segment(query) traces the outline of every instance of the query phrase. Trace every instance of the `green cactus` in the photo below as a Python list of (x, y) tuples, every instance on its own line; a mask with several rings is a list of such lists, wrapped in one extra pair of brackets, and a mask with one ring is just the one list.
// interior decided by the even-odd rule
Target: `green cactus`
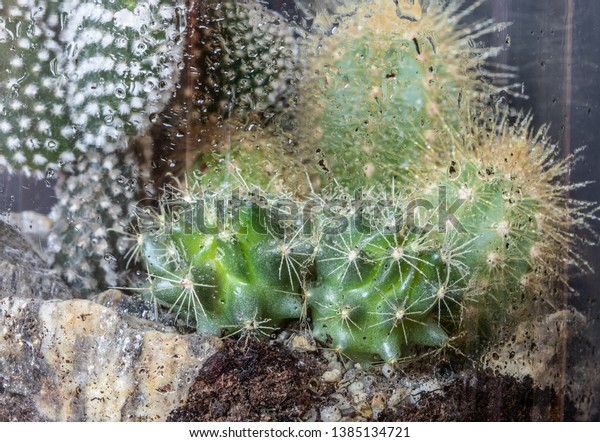
[(91, 152), (75, 164), (75, 174), (61, 177), (56, 187), (57, 201), (49, 216), (53, 223), (46, 251), (48, 260), (70, 285), (84, 296), (95, 294), (98, 290), (132, 284), (128, 272), (131, 268), (132, 258), (126, 255), (135, 236), (133, 230), (139, 198), (149, 198), (153, 193), (149, 178), (151, 169), (148, 161), (144, 159), (145, 144), (141, 141), (132, 144), (127, 151), (103, 155), (98, 152)]
[(140, 133), (149, 125), (152, 114), (161, 110), (172, 94), (182, 58), (182, 45), (177, 43), (176, 1), (167, 0), (120, 1), (101, 3), (85, 0), (7, 0), (0, 5), (0, 12), (3, 18), (0, 24), (0, 58), (5, 66), (0, 73), (0, 131), (5, 139), (0, 146), (0, 163), (10, 170), (17, 169), (40, 176), (48, 169), (59, 167), (78, 159), (94, 148), (108, 154), (126, 148), (128, 136)]
[(136, 248), (145, 260), (151, 283), (147, 291), (150, 298), (178, 313), (199, 331), (215, 334), (261, 333), (281, 326), (285, 320), (301, 317), (303, 305), (301, 291), (307, 263), (311, 253), (310, 241), (297, 235), (298, 226), (284, 224), (275, 209), (255, 190), (248, 189), (239, 195), (235, 195), (236, 187), (223, 185), (212, 191), (203, 191), (197, 184), (193, 184), (190, 189), (170, 195), (167, 203), (163, 201), (159, 215), (144, 228)]
[(398, 11), (398, 2), (390, 0), (362, 1), (350, 19), (343, 20), (333, 35), (321, 37), (308, 71), (314, 73), (300, 88), (300, 127), (295, 136), (303, 152), (313, 156), (316, 148), (325, 161), (327, 172), (341, 184), (352, 189), (395, 180), (406, 184), (426, 166), (443, 164), (451, 152), (441, 148), (437, 140), (444, 140), (460, 125), (465, 101), (474, 106), (482, 100), (484, 93), (494, 91), (480, 78), (485, 71), (480, 65), (497, 52), (497, 48), (484, 49), (470, 45), (470, 38), (502, 29), (502, 24), (474, 24), (465, 28), (457, 25), (473, 8), (459, 13), (460, 1), (443, 6), (434, 3), (425, 14), (416, 3), (411, 7), (419, 17), (404, 18)]
[[(567, 198), (571, 186), (559, 183), (573, 160), (555, 161), (544, 131), (530, 134), (530, 119), (522, 119), (516, 126), (509, 125), (505, 115), (492, 131), (464, 123), (462, 141), (452, 146), (454, 153), (447, 167), (432, 168), (429, 174), (413, 186), (390, 192), (386, 183), (355, 200), (338, 189), (335, 198), (317, 197), (309, 206), (318, 210), (306, 212), (306, 203), (281, 195), (298, 208), (289, 212), (311, 216), (293, 217), (292, 226), (311, 226), (288, 236), (269, 229), (261, 235), (225, 229), (221, 234), (201, 234), (194, 231), (191, 223), (197, 211), (197, 203), (215, 197), (203, 182), (175, 196), (174, 203), (165, 205), (139, 240), (152, 282), (148, 290), (153, 297), (198, 325), (199, 331), (248, 333), (254, 317), (267, 327), (279, 327), (286, 318), (297, 318), (306, 311), (316, 339), (358, 362), (395, 361), (413, 356), (425, 348), (439, 349), (452, 344), (474, 356), (488, 340), (498, 338), (503, 327), (555, 302), (555, 284), (566, 284), (564, 267), (567, 262), (585, 263), (573, 250), (570, 229), (590, 230), (589, 220), (596, 219), (597, 205)], [(241, 213), (239, 227), (248, 227), (251, 219), (267, 217), (278, 198), (273, 195), (265, 199), (263, 207), (249, 201)], [(217, 309), (213, 301), (224, 300), (226, 307), (235, 304), (229, 297), (240, 298), (234, 310)], [(269, 310), (270, 303), (294, 306), (282, 313)], [(285, 250), (298, 254), (286, 261)], [(240, 174), (239, 182), (248, 185)]]
[(408, 201), (396, 200), (383, 220), (396, 220), (396, 224), (382, 225), (380, 219), (372, 226), (360, 224), (362, 217), (355, 218), (346, 232), (326, 235), (321, 240), (315, 262), (318, 278), (313, 288), (308, 290), (308, 301), (313, 317), (313, 331), (318, 340), (330, 343), (335, 349), (351, 358), (371, 362), (378, 360), (396, 360), (412, 355), (415, 346), (441, 347), (460, 331), (465, 309), (471, 305), (481, 312), (478, 339), (489, 339), (490, 324), (501, 328), (516, 302), (520, 304), (525, 276), (534, 271), (535, 260), (532, 253), (541, 243), (535, 215), (540, 203), (503, 176), (486, 176), (486, 169), (466, 155), (461, 163), (433, 177), (431, 184), (426, 190), (413, 193)]
[(289, 96), (299, 64), (295, 30), (283, 17), (269, 10), (258, 2), (252, 1), (210, 0), (200, 8), (197, 20), (199, 36), (198, 40), (200, 57), (197, 65), (199, 80), (196, 86), (196, 100), (203, 111), (216, 112), (226, 117), (230, 117), (234, 114), (242, 118), (248, 112), (263, 113), (270, 109), (275, 109), (284, 105)]
[(0, 164), (9, 170), (20, 169), (27, 173), (34, 171), (44, 171), (51, 164), (60, 164), (72, 160), (71, 146), (75, 133), (70, 124), (63, 80), (57, 68), (57, 60), (61, 57), (62, 47), (59, 41), (59, 28), (61, 13), (59, 1), (5, 0), (0, 5), (0, 59), (2, 66), (0, 73), (0, 133), (2, 137), (0, 144)]

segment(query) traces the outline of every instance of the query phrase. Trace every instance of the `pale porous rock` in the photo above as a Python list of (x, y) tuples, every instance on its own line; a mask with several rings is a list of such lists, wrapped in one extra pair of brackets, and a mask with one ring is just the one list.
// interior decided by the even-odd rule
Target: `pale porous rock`
[[(46, 301), (5, 298), (0, 300), (0, 391), (11, 397), (26, 398), (35, 410), (29, 410), (38, 420), (61, 421), (164, 421), (171, 410), (185, 401), (189, 389), (205, 360), (222, 346), (217, 338), (198, 334), (180, 335), (168, 328), (148, 321), (121, 314), (88, 300)], [(19, 420), (20, 416), (4, 416), (4, 420)]]
[(496, 373), (508, 375), (521, 380), (528, 376), (532, 378), (535, 385), (541, 388), (552, 388), (561, 394), (565, 392), (576, 404), (578, 413), (576, 420), (588, 420), (595, 412), (596, 396), (600, 382), (596, 362), (589, 356), (595, 352), (595, 339), (589, 335), (588, 321), (584, 315), (572, 309), (565, 309), (528, 321), (522, 322), (511, 337), (488, 352), (483, 359), (484, 365), (493, 369)]
[(56, 272), (49, 270), (45, 262), (32, 248), (18, 230), (0, 220), (0, 298), (11, 296), (26, 298), (51, 299), (72, 299), (71, 291)]

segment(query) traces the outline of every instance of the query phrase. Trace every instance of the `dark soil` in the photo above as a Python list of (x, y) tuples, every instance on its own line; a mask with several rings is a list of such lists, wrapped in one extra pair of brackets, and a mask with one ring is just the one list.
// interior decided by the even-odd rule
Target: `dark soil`
[(206, 361), (190, 391), (187, 403), (170, 414), (168, 421), (298, 421), (303, 414), (327, 400), (328, 395), (333, 392), (333, 385), (321, 383), (320, 377), (325, 368), (324, 363), (311, 354), (292, 352), (278, 345), (272, 345), (250, 342), (247, 346), (230, 341), (226, 341), (224, 350), (214, 355)]
[[(224, 350), (212, 356), (205, 364), (191, 389), (187, 403), (170, 414), (169, 421), (290, 421), (301, 420), (302, 416), (312, 408), (318, 411), (323, 405), (333, 405), (331, 394), (335, 391), (335, 385), (321, 382), (321, 375), (326, 369), (324, 362), (313, 354), (293, 352), (276, 344), (252, 342), (246, 349), (243, 344), (227, 341)], [(447, 421), (551, 421), (572, 420), (577, 412), (572, 401), (565, 399), (553, 389), (541, 389), (534, 386), (530, 378), (520, 381), (509, 376), (493, 374), (490, 370), (477, 372), (466, 371), (452, 381), (452, 373), (432, 375), (448, 379), (442, 383), (440, 390), (422, 393), (416, 404), (406, 399), (393, 407), (389, 407), (378, 414), (377, 420), (390, 422)], [(345, 413), (347, 419), (354, 420), (360, 413)], [(337, 393), (346, 391), (343, 387)], [(382, 388), (386, 381), (382, 378)]]
[(567, 398), (564, 402), (554, 389), (542, 389), (534, 387), (531, 378), (520, 381), (508, 376), (480, 372), (470, 374), (443, 387), (441, 391), (422, 394), (417, 405), (404, 401), (394, 408), (385, 410), (379, 418), (383, 421), (405, 421), (409, 422), (420, 421), (486, 421), (557, 421), (568, 420), (577, 413), (574, 404)]

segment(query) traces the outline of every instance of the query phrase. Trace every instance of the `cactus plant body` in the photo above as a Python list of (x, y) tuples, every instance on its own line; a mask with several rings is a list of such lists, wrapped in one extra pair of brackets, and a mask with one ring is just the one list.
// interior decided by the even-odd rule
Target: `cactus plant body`
[(472, 8), (459, 12), (462, 1), (443, 6), (435, 4), (422, 14), (417, 5), (418, 19), (410, 19), (398, 14), (398, 3), (391, 0), (361, 1), (351, 19), (343, 20), (333, 35), (323, 37), (310, 64), (310, 77), (300, 89), (300, 128), (295, 136), (302, 149), (312, 154), (316, 148), (324, 159), (328, 172), (341, 184), (353, 189), (395, 179), (407, 182), (427, 165), (443, 163), (450, 149), (441, 149), (435, 141), (445, 139), (449, 131), (459, 126), (464, 101), (476, 107), (486, 92), (493, 91), (480, 78), (484, 69), (479, 66), (497, 52), (497, 48), (477, 48), (469, 44), (470, 39), (503, 28), (501, 24), (476, 24), (460, 29), (458, 23)]
[(48, 168), (55, 168), (76, 160), (91, 149), (97, 149), (107, 153), (126, 148), (128, 136), (140, 133), (148, 126), (151, 115), (161, 109), (172, 94), (182, 55), (182, 46), (176, 42), (178, 33), (176, 1), (143, 0), (138, 2), (117, 1), (100, 4), (89, 0), (46, 1), (24, 0), (9, 0), (1, 4), (4, 18), (0, 26), (0, 56), (5, 66), (0, 74), (0, 130), (6, 138), (0, 146), (0, 162), (10, 170), (16, 169), (41, 176)]

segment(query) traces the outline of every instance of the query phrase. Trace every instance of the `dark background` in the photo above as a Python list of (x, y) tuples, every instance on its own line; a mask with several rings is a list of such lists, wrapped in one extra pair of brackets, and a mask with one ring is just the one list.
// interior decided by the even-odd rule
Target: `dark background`
[[(524, 83), (529, 100), (514, 100), (515, 107), (534, 111), (534, 126), (550, 123), (550, 134), (553, 140), (557, 141), (565, 154), (585, 146), (583, 160), (575, 168), (571, 176), (572, 182), (595, 181), (585, 188), (573, 193), (574, 198), (600, 202), (600, 2), (596, 0), (489, 0), (481, 7), (477, 14), (482, 17), (492, 16), (498, 21), (507, 21), (513, 23), (506, 31), (495, 36), (495, 44), (502, 44), (507, 33), (512, 44), (501, 55), (502, 62), (518, 67), (518, 81)], [(581, 337), (582, 342), (587, 339), (597, 343), (600, 339), (600, 306), (598, 302), (600, 283), (600, 248), (597, 244), (582, 247), (578, 252), (595, 268), (595, 274), (573, 275), (572, 284), (578, 294), (569, 296), (569, 303), (587, 316), (590, 325), (589, 336)], [(569, 347), (569, 363), (574, 363), (582, 358), (588, 360), (590, 365), (600, 366), (600, 355), (598, 351), (583, 344)], [(590, 386), (600, 397), (600, 379)], [(600, 233), (600, 223), (596, 223), (595, 230)], [(596, 397), (596, 408), (600, 402)]]

